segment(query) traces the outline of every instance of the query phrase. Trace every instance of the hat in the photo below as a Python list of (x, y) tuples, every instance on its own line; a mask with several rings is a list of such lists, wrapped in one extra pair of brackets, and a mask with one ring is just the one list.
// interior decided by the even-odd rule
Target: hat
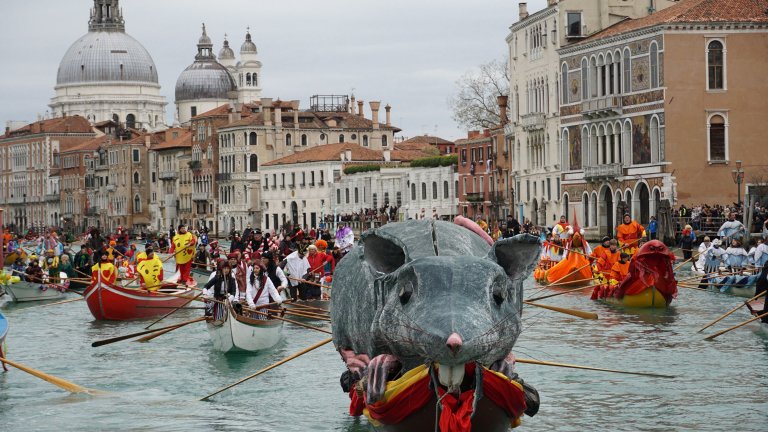
[(116, 245), (116, 241), (114, 240), (110, 240), (109, 243), (110, 246), (114, 246)]
[(605, 236), (601, 239), (601, 243), (603, 243), (611, 240), (611, 237), (607, 236)]
[(32, 260), (36, 260), (38, 258), (36, 254), (33, 254), (28, 257)]
[(686, 225), (685, 225), (684, 229), (691, 230), (692, 230), (692, 226), (688, 224)]
[(45, 252), (50, 253), (54, 253), (54, 250), (53, 249), (49, 249)]
[(255, 234), (260, 234), (258, 235), (262, 234), (262, 232), (260, 228), (257, 228), (253, 230), (254, 235)]

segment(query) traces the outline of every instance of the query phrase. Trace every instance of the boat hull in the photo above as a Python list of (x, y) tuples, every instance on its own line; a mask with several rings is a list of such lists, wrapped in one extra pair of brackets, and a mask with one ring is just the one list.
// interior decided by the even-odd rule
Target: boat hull
[[(504, 411), (497, 405), (487, 398), (482, 398), (477, 403), (476, 412), (472, 419), (471, 432), (506, 432), (510, 430), (510, 419)], [(424, 407), (405, 418), (402, 422), (392, 425), (382, 425), (376, 428), (376, 430), (391, 432), (430, 431), (436, 430), (435, 419), (436, 399), (432, 398)]]
[[(100, 282), (96, 282), (89, 286), (84, 293), (87, 305), (94, 318), (98, 320), (113, 320), (117, 321), (143, 319), (163, 316), (175, 308), (183, 306), (188, 300), (194, 296), (192, 289), (163, 288), (156, 292), (148, 292), (143, 290), (129, 289)], [(163, 293), (174, 294), (172, 297)], [(189, 298), (180, 298), (176, 296), (183, 296)]]
[(208, 321), (207, 327), (215, 349), (222, 352), (234, 352), (238, 351), (255, 352), (268, 349), (276, 345), (282, 339), (282, 332), (283, 322), (278, 320), (258, 320), (237, 315), (231, 306), (227, 304), (228, 312), (221, 321)]
[(609, 304), (630, 308), (666, 308), (668, 305), (665, 299), (655, 287), (652, 286), (647, 288), (640, 293), (635, 295), (626, 295), (621, 298), (611, 297), (602, 298), (601, 300)]
[(43, 284), (34, 284), (29, 282), (21, 281), (16, 283), (10, 284), (4, 286), (5, 291), (9, 294), (14, 302), (27, 302), (59, 299), (64, 297), (64, 293), (54, 288), (50, 287), (44, 290), (39, 287)]

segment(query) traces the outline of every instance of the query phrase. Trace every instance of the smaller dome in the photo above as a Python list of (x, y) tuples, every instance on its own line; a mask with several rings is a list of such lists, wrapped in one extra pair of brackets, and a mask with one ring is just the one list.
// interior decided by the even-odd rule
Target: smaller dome
[(204, 23), (203, 22), (202, 29), (202, 35), (199, 40), (198, 45), (212, 45), (212, 41), (208, 35), (207, 36), (206, 27)]
[(212, 99), (221, 100), (225, 100), (229, 99), (229, 93), (238, 91), (235, 83), (224, 66), (215, 61), (196, 61), (182, 72), (177, 81), (175, 92), (175, 98), (177, 103), (184, 101)]
[(249, 31), (246, 34), (246, 38), (244, 43), (242, 45), (240, 51), (241, 54), (250, 53), (256, 54), (257, 52), (257, 47), (252, 41), (251, 35)]
[(224, 60), (234, 60), (235, 58), (235, 54), (233, 50), (231, 48), (228, 41), (225, 35), (224, 44), (218, 55), (219, 59)]

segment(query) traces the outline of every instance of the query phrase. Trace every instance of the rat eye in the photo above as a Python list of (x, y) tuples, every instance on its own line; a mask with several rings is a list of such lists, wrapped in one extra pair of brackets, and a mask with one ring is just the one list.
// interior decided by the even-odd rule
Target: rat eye
[(503, 288), (497, 285), (494, 285), (492, 293), (493, 298), (497, 306), (500, 306), (504, 301)]
[(401, 304), (403, 305), (407, 304), (412, 295), (413, 291), (413, 288), (411, 283), (407, 283), (409, 284), (403, 284), (401, 287), (399, 294), (398, 293), (400, 300)]

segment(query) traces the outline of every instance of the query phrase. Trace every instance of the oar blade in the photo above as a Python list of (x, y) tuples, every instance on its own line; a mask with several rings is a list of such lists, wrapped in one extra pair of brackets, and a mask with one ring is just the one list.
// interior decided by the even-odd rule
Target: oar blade
[(74, 394), (89, 394), (93, 395), (106, 393), (104, 392), (83, 387), (58, 377), (48, 374), (42, 372), (19, 363), (0, 357), (0, 361), (36, 377), (44, 380)]

